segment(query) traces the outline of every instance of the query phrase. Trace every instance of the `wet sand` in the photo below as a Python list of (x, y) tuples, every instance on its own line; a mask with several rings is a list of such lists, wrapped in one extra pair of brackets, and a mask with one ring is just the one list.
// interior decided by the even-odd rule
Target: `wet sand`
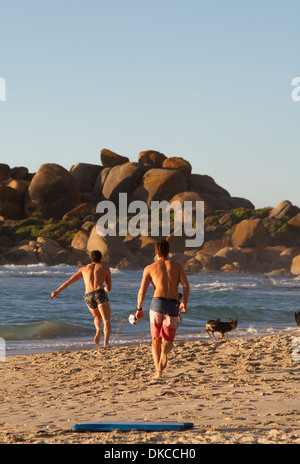
[[(90, 350), (8, 356), (5, 362), (0, 362), (1, 389), (0, 393), (1, 415), (0, 443), (52, 444), (143, 444), (231, 444), (300, 444), (300, 331), (296, 329), (294, 333), (247, 339), (237, 338), (228, 333), (226, 341), (214, 340), (187, 342), (176, 342), (162, 379), (155, 379), (150, 345), (114, 346), (107, 350), (101, 347)], [(186, 421), (195, 423), (192, 430), (169, 432), (122, 432), (118, 430), (111, 432), (76, 432), (71, 429), (71, 425), (82, 422), (90, 422), (99, 420)]]

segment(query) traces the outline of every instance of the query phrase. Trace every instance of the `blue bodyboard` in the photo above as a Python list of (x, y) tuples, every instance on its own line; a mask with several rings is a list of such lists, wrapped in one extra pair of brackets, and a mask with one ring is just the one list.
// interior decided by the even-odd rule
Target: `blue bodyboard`
[(157, 431), (180, 430), (184, 430), (188, 429), (193, 428), (194, 424), (190, 422), (179, 422), (165, 421), (161, 422), (139, 421), (101, 421), (97, 422), (94, 422), (78, 424), (71, 426), (72, 429), (76, 431), (109, 432), (118, 429), (125, 431), (137, 430), (142, 431)]

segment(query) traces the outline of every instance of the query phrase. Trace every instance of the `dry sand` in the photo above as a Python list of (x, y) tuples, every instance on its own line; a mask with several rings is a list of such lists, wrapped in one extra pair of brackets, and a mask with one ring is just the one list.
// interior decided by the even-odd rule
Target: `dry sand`
[[(300, 347), (299, 330), (292, 334), (275, 335), (259, 338), (238, 339), (229, 334), (226, 341), (216, 340), (198, 341), (186, 343), (176, 342), (163, 378), (155, 381), (150, 345), (146, 344), (122, 347), (117, 346), (109, 349), (97, 348), (92, 350), (9, 356), (0, 364), (1, 386), (0, 396), (1, 412), (0, 443), (36, 443), (73, 444), (77, 443), (136, 444), (192, 444), (225, 443), (300, 444), (300, 431), (299, 408), (300, 354), (295, 343)], [(194, 429), (177, 432), (122, 432), (118, 430), (111, 432), (75, 432), (70, 429), (72, 424), (96, 420), (189, 421), (194, 423)]]

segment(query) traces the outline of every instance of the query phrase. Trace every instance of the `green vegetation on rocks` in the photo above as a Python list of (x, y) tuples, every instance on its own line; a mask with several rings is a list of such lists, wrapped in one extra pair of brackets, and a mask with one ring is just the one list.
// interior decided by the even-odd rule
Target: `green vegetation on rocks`
[(70, 245), (75, 235), (80, 227), (77, 220), (69, 221), (60, 221), (54, 222), (50, 220), (45, 220), (34, 218), (30, 218), (21, 221), (13, 227), (13, 233), (16, 238), (20, 239), (35, 240), (37, 237), (42, 236), (47, 238), (51, 238), (55, 240), (63, 246), (67, 246)]

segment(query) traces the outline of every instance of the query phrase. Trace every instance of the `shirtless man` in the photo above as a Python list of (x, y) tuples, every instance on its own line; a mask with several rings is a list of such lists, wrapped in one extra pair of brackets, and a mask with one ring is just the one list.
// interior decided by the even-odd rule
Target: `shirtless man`
[[(157, 378), (160, 378), (167, 364), (167, 357), (173, 347), (173, 343), (177, 329), (179, 313), (186, 313), (189, 294), (189, 283), (181, 265), (168, 259), (169, 249), (169, 244), (165, 239), (156, 243), (155, 250), (158, 260), (145, 268), (138, 295), (137, 304), (136, 316), (139, 320), (143, 315), (142, 305), (148, 288), (151, 282), (154, 288), (153, 297), (150, 308), (150, 323), (152, 339), (152, 351), (156, 372)], [(181, 282), (183, 289), (183, 300), (179, 307), (178, 286)]]
[(51, 293), (51, 299), (55, 299), (58, 293), (59, 293), (83, 277), (85, 285), (85, 294), (84, 298), (89, 309), (94, 318), (94, 322), (96, 330), (96, 334), (94, 340), (95, 344), (99, 344), (101, 332), (101, 322), (103, 319), (104, 327), (104, 347), (109, 347), (109, 338), (111, 330), (111, 310), (109, 300), (107, 294), (111, 289), (111, 276), (109, 268), (100, 263), (102, 256), (101, 252), (97, 250), (90, 252), (90, 257), (92, 262), (79, 270), (67, 281), (60, 286), (57, 290)]

